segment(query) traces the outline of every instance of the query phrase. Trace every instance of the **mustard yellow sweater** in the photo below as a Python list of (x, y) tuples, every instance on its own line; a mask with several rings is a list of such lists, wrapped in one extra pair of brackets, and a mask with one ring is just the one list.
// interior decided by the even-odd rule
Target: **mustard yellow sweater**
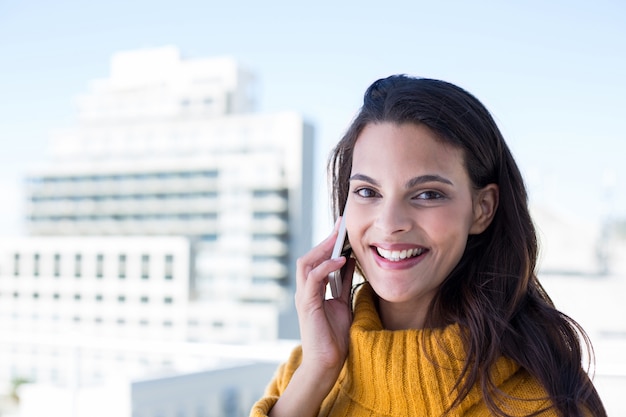
[[(374, 303), (374, 292), (366, 283), (358, 292), (355, 304), (354, 320), (350, 332), (351, 344), (347, 359), (336, 383), (321, 405), (318, 415), (335, 417), (414, 416), (442, 416), (456, 396), (453, 388), (463, 366), (464, 350), (459, 334), (460, 328), (456, 325), (430, 331), (416, 330), (388, 331), (383, 328)], [(548, 407), (550, 403), (545, 392), (538, 382), (512, 360), (502, 357), (497, 362), (492, 372), (493, 382), (510, 397), (500, 399), (507, 413), (516, 416), (524, 416)], [(302, 351), (299, 346), (293, 352), (288, 361), (280, 366), (273, 381), (267, 387), (266, 396), (255, 404), (250, 415), (254, 417), (266, 416), (285, 389), (302, 359)], [(478, 387), (474, 387), (450, 416), (486, 417), (490, 415)], [(553, 409), (540, 414), (544, 417), (557, 415)]]

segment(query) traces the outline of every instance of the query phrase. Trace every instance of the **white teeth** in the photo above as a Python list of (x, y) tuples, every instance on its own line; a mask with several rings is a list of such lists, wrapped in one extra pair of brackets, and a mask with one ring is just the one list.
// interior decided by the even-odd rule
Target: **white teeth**
[(398, 251), (393, 251), (380, 248), (376, 247), (378, 254), (385, 259), (393, 261), (397, 261), (417, 256), (423, 253), (424, 249), (420, 248), (415, 248), (406, 250)]

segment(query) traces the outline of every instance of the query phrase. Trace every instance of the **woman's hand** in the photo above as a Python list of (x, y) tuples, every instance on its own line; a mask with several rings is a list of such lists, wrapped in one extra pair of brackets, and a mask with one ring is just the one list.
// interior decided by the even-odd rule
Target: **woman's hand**
[[(344, 257), (329, 260), (337, 236), (339, 220), (337, 222), (332, 234), (297, 261), (295, 302), (298, 315), (302, 345), (302, 361), (285, 390), (270, 412), (270, 416), (316, 416), (323, 400), (331, 390), (337, 379), (347, 356), (349, 343), (349, 330), (352, 319), (350, 300), (351, 285), (354, 268), (354, 260), (348, 260)], [(339, 298), (326, 300), (325, 297), (328, 274), (343, 267), (342, 276), (344, 284)]]
[[(330, 259), (332, 251), (337, 235), (339, 219), (331, 235), (297, 261), (295, 303), (298, 314), (302, 342), (303, 356), (303, 362), (301, 366), (315, 368), (320, 372), (339, 372), (347, 355), (349, 342), (349, 329), (352, 319), (350, 300), (351, 285), (354, 268), (354, 260), (347, 261), (345, 257)], [(343, 284), (340, 298), (325, 300), (326, 286), (329, 274), (341, 268)]]

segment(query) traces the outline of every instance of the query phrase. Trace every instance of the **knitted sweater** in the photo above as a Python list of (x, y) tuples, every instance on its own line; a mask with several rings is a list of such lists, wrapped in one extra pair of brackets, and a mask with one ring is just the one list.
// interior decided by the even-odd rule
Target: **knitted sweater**
[[(399, 417), (418, 416), (442, 416), (456, 396), (454, 386), (462, 368), (465, 355), (459, 325), (451, 325), (443, 329), (390, 331), (384, 330), (375, 306), (373, 289), (366, 283), (358, 292), (355, 303), (354, 319), (350, 331), (350, 349), (345, 363), (336, 383), (321, 405), (318, 416), (353, 417), (395, 416)], [(506, 393), (507, 397), (499, 397), (499, 403), (510, 415), (524, 416), (551, 406), (546, 393), (538, 382), (512, 360), (502, 357), (497, 362), (492, 371), (492, 379), (499, 389)], [(302, 350), (299, 346), (293, 352), (288, 361), (280, 366), (273, 381), (267, 387), (266, 396), (255, 404), (250, 415), (254, 417), (266, 416), (286, 387), (302, 359)], [(486, 417), (491, 415), (485, 404), (479, 387), (475, 386), (456, 408), (451, 411), (450, 416)], [(545, 417), (558, 415), (552, 409), (538, 415)]]

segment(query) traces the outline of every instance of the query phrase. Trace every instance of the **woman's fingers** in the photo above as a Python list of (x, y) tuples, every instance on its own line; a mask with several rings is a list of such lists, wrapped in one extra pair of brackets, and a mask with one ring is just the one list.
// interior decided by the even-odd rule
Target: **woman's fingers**
[(311, 271), (322, 263), (330, 258), (334, 244), (337, 238), (340, 219), (338, 219), (331, 234), (319, 244), (297, 260), (296, 269), (296, 284), (299, 286), (303, 286), (306, 279)]
[(339, 269), (346, 263), (346, 257), (340, 257), (335, 259), (327, 259), (314, 268), (310, 269), (303, 281), (296, 289), (296, 297), (301, 301), (307, 300), (307, 304), (312, 303), (320, 306), (324, 299), (325, 289), (328, 280), (328, 276), (330, 273)]

